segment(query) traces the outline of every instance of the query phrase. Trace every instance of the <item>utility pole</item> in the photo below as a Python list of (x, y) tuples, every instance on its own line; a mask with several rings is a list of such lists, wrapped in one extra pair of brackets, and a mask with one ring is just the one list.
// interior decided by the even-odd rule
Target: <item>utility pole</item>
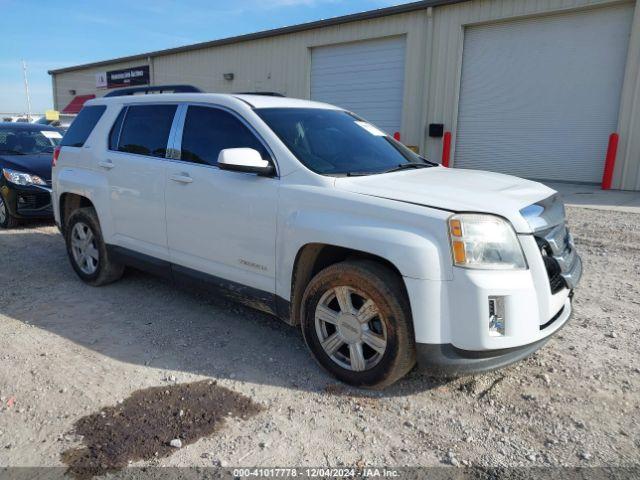
[(31, 120), (31, 104), (29, 88), (27, 76), (27, 70), (26, 61), (22, 59), (23, 70), (25, 89), (28, 109), (27, 116), (29, 123)]

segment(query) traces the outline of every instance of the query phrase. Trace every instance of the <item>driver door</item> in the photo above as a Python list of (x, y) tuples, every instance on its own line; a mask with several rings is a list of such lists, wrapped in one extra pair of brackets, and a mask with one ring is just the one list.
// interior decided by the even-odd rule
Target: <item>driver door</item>
[(169, 254), (176, 273), (204, 273), (226, 282), (236, 283), (271, 294), (275, 292), (275, 251), (278, 178), (263, 177), (253, 174), (222, 170), (216, 166), (219, 153), (222, 149), (246, 147), (258, 150), (264, 159), (272, 159), (265, 145), (238, 115), (220, 107), (192, 105), (187, 107), (181, 138), (175, 139), (178, 159), (169, 161), (166, 172), (166, 213)]

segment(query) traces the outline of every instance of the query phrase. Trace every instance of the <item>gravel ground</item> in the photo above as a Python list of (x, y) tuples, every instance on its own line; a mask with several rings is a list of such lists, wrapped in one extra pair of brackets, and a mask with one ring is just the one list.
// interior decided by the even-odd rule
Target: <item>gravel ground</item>
[[(77, 279), (67, 260), (63, 242), (55, 227), (43, 225), (0, 233), (0, 466), (62, 466), (69, 453), (84, 447), (78, 426), (131, 404), (130, 396), (137, 390), (165, 386), (168, 397), (184, 398), (169, 392), (183, 384), (205, 380), (255, 407), (255, 414), (245, 417), (231, 415), (205, 435), (147, 460), (133, 459), (133, 465), (228, 466), (339, 466), (343, 465), (414, 466), (466, 465), (489, 466), (637, 466), (640, 458), (640, 345), (640, 219), (638, 215), (569, 208), (570, 223), (585, 264), (585, 275), (575, 298), (575, 313), (571, 322), (533, 357), (499, 372), (440, 382), (415, 372), (384, 392), (364, 392), (342, 386), (318, 368), (307, 352), (298, 331), (273, 318), (221, 299), (211, 299), (183, 290), (147, 274), (131, 271), (121, 282), (102, 288), (87, 287)], [(158, 410), (158, 417), (173, 414)]]

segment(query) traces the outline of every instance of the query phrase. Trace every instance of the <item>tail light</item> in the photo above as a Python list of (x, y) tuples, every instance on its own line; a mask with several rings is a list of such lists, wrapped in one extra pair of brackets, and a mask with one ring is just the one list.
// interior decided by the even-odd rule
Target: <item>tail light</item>
[(52, 160), (52, 167), (56, 167), (57, 162), (60, 152), (61, 148), (60, 146), (56, 146), (54, 150)]

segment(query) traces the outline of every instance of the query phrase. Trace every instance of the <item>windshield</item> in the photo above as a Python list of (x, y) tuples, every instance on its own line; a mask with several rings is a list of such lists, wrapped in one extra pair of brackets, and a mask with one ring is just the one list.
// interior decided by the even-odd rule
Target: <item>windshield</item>
[(278, 136), (294, 155), (307, 167), (317, 173), (328, 175), (363, 175), (383, 173), (406, 167), (433, 165), (384, 133), (372, 125), (352, 114), (341, 110), (290, 108), (276, 108), (274, 109), (257, 109), (256, 112)]
[(57, 146), (62, 138), (61, 132), (53, 130), (35, 130), (20, 128), (4, 127), (0, 127), (0, 154), (27, 155), (46, 153), (52, 153), (56, 144)]

